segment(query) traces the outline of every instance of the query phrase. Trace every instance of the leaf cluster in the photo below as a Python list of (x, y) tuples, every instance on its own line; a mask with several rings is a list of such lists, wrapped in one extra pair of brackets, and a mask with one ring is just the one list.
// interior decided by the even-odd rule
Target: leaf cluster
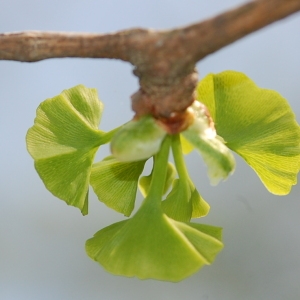
[[(145, 198), (140, 208), (131, 218), (111, 225), (99, 231), (86, 242), (86, 250), (88, 255), (113, 274), (173, 281), (179, 281), (194, 273), (205, 264), (210, 264), (223, 247), (221, 232), (222, 228), (190, 222), (192, 218), (204, 217), (209, 211), (209, 205), (198, 192), (188, 173), (184, 160), (184, 155), (195, 149), (199, 151), (208, 168), (208, 174), (213, 184), (233, 173), (235, 163), (231, 150), (237, 153), (252, 167), (268, 190), (276, 195), (286, 195), (296, 182), (300, 166), (300, 130), (293, 113), (286, 100), (276, 92), (257, 87), (254, 82), (242, 73), (231, 71), (227, 71), (219, 74), (210, 74), (200, 81), (197, 90), (197, 100), (190, 108), (194, 119), (191, 125), (181, 133), (172, 135), (168, 134), (151, 115), (146, 115), (137, 120), (135, 119), (109, 132), (99, 131), (99, 125), (104, 106), (98, 98), (96, 90), (87, 88), (82, 85), (63, 91), (60, 95), (42, 102), (38, 108), (34, 124), (28, 131), (26, 138), (27, 148), (34, 160), (36, 170), (50, 192), (70, 205), (79, 208), (84, 216), (88, 213), (88, 190), (91, 185), (99, 200), (109, 207), (129, 217), (133, 211), (138, 187)], [(112, 155), (105, 158), (101, 162), (94, 163), (95, 154), (100, 146), (111, 142)], [(153, 168), (151, 174), (142, 176), (146, 160), (153, 158)], [(170, 149), (172, 153), (175, 165), (168, 162)]]

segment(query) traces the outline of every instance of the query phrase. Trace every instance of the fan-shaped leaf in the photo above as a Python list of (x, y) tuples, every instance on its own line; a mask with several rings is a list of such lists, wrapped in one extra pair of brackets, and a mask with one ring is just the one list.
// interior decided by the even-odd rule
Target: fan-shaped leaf
[(292, 185), (296, 184), (300, 161), (300, 130), (293, 113), (287, 101), (277, 92), (257, 87), (255, 83), (242, 73), (231, 71), (227, 71), (219, 74), (210, 74), (203, 79), (199, 84), (197, 89), (198, 95), (198, 99), (207, 106), (214, 120), (217, 132), (225, 141), (227, 146), (244, 158), (247, 163), (253, 168), (269, 191), (275, 194), (282, 195), (289, 193)]
[(191, 180), (179, 179), (174, 179), (173, 186), (171, 192), (167, 195), (166, 199), (162, 203), (162, 208), (166, 215), (175, 220), (185, 222), (189, 222), (191, 218), (197, 218), (202, 217), (208, 214), (210, 207), (206, 201), (201, 197)]
[(63, 92), (54, 98), (48, 99), (41, 103), (37, 110), (34, 126), (29, 129), (26, 138), (27, 148), (34, 160), (36, 169), (48, 190), (56, 196), (64, 201), (68, 204), (79, 208), (85, 216), (88, 211), (88, 187), (91, 168), (95, 154), (99, 146), (102, 142), (103, 132), (98, 129), (103, 107), (102, 103), (98, 99), (96, 89), (89, 89), (80, 85)]
[[(176, 170), (173, 164), (169, 162), (168, 161), (167, 170), (167, 171), (165, 183), (163, 193), (164, 194), (167, 192), (172, 184), (172, 183), (175, 178), (176, 174)], [(150, 186), (152, 179), (153, 172), (147, 176), (144, 176), (140, 178), (139, 183), (139, 188), (143, 196), (146, 197), (149, 191)]]
[(146, 161), (128, 162), (121, 162), (112, 156), (111, 156), (93, 165), (91, 174), (90, 183), (94, 190), (100, 201), (104, 203), (109, 207), (127, 216), (129, 216), (134, 208), (138, 182), (139, 177), (142, 172)]
[(170, 281), (179, 281), (189, 276), (197, 271), (204, 265), (212, 262), (217, 254), (223, 247), (221, 240), (221, 228), (191, 223), (181, 223), (170, 219), (159, 210), (155, 209), (151, 206), (143, 206), (133, 218), (109, 226), (97, 232), (94, 236), (86, 242), (86, 250), (88, 255), (93, 259), (98, 262), (108, 271), (116, 275), (121, 275), (130, 277), (135, 276), (141, 279), (151, 278)]

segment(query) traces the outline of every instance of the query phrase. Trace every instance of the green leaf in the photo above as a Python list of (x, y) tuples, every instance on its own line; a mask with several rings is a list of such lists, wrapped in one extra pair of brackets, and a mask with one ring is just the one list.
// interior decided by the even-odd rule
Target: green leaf
[(147, 115), (135, 120), (135, 119), (129, 122), (122, 127), (120, 129), (113, 137), (111, 143), (111, 151), (114, 156), (121, 161), (135, 161), (147, 159), (149, 158), (159, 151), (161, 144), (165, 137), (166, 133), (162, 127), (158, 124), (152, 116)]
[(149, 205), (144, 205), (133, 218), (109, 226), (97, 232), (94, 236), (86, 242), (86, 249), (87, 253), (91, 258), (99, 263), (108, 271), (116, 275), (121, 275), (130, 277), (135, 276), (141, 279), (146, 279), (150, 278), (176, 282), (184, 279), (199, 270), (203, 265), (212, 263), (218, 253), (223, 247), (221, 240), (221, 228), (214, 227), (206, 225), (191, 223), (180, 223), (169, 218), (160, 211)]
[(177, 221), (189, 222), (191, 218), (201, 217), (206, 215), (209, 211), (210, 207), (200, 195), (196, 189), (188, 174), (182, 152), (182, 135), (177, 134), (172, 136), (171, 140), (171, 144), (173, 156), (176, 168), (179, 178), (174, 180), (172, 189), (165, 199), (162, 203), (162, 209), (168, 216)]
[(210, 211), (210, 207), (208, 203), (202, 198), (198, 191), (192, 183), (190, 180), (190, 184), (192, 192), (191, 198), (192, 208), (192, 214), (191, 218), (198, 218), (206, 216), (209, 212)]
[(96, 89), (89, 89), (81, 85), (75, 87), (64, 91), (59, 95), (53, 98), (48, 99), (41, 103), (37, 110), (34, 126), (29, 129), (26, 138), (27, 148), (34, 160), (36, 170), (43, 181), (47, 189), (57, 197), (63, 200), (69, 205), (77, 207), (81, 210), (83, 215), (88, 214), (88, 188), (91, 169), (95, 154), (99, 146), (102, 142), (103, 132), (97, 129), (103, 109), (103, 105), (98, 99)]
[(194, 185), (190, 179), (183, 179), (179, 178), (174, 180), (173, 185), (171, 192), (167, 195), (166, 199), (162, 203), (162, 208), (164, 212), (169, 217), (177, 221), (185, 222), (189, 222), (191, 218), (197, 218), (202, 217), (208, 214), (210, 207), (206, 201), (201, 197)]
[(180, 136), (180, 137), (182, 149), (183, 154), (188, 154), (193, 151), (195, 147), (189, 142), (187, 140), (181, 133)]
[(90, 183), (99, 200), (118, 212), (122, 213), (126, 216), (129, 216), (133, 210), (135, 201), (139, 176), (141, 175), (146, 161), (128, 162), (121, 162), (112, 156), (111, 156), (104, 159), (104, 160), (93, 165), (90, 179)]
[[(176, 170), (173, 164), (169, 162), (168, 161), (166, 178), (163, 192), (164, 195), (167, 192), (172, 184), (172, 183), (175, 178), (176, 174)], [(141, 192), (144, 197), (146, 197), (149, 191), (150, 186), (152, 179), (153, 172), (147, 176), (144, 176), (140, 178), (138, 185)]]
[(93, 259), (98, 262), (108, 271), (116, 275), (121, 275), (130, 277), (135, 276), (141, 279), (152, 278), (162, 280), (175, 281), (179, 281), (194, 273), (205, 264), (210, 264), (214, 259), (217, 253), (222, 249), (223, 245), (221, 241), (221, 229), (203, 225), (177, 222), (169, 218), (162, 212), (161, 205), (161, 200), (166, 177), (168, 160), (171, 139), (168, 135), (163, 142), (159, 152), (155, 155), (153, 171), (153, 177), (148, 195), (137, 212), (131, 219), (111, 225), (97, 232), (94, 236), (86, 242), (86, 252)]
[(191, 218), (192, 213), (191, 192), (189, 187), (184, 180), (176, 179), (175, 178), (172, 189), (163, 202), (162, 200), (162, 208), (165, 214), (176, 221), (189, 222)]
[(214, 120), (217, 132), (225, 141), (227, 146), (238, 154), (253, 168), (269, 191), (278, 195), (284, 195), (289, 193), (292, 185), (296, 184), (300, 165), (300, 130), (293, 113), (287, 101), (278, 93), (274, 91), (260, 88), (251, 80), (247, 76), (242, 73), (231, 71), (227, 71), (219, 74), (210, 74), (203, 79), (199, 84), (197, 90), (199, 100), (206, 105)]

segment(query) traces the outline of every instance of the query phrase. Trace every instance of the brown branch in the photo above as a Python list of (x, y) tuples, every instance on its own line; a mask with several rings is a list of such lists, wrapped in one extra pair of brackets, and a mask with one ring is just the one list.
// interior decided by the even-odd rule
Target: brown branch
[[(282, 19), (300, 10), (300, 0), (260, 0), (247, 3), (237, 8), (219, 15), (213, 18), (191, 26), (184, 28), (184, 38), (188, 41), (193, 40), (194, 49), (189, 49), (189, 52), (195, 61), (200, 60), (206, 56), (228, 45), (241, 38), (266, 26), (274, 22)], [(186, 53), (188, 50), (188, 45), (183, 40), (183, 48), (186, 44)]]
[(208, 20), (189, 26), (167, 31), (159, 31), (140, 29), (135, 29), (108, 34), (67, 33), (45, 32), (24, 32), (0, 34), (0, 59), (32, 62), (55, 57), (66, 57), (115, 58), (130, 62), (135, 66), (135, 74), (139, 77), (141, 89), (133, 97), (133, 108), (138, 114), (151, 113), (158, 117), (170, 117), (173, 112), (183, 112), (194, 99), (193, 92), (197, 82), (197, 75), (194, 68), (197, 61), (248, 34), (300, 10), (300, 0), (258, 0), (250, 2), (230, 11), (226, 12)]
[(140, 29), (134, 29), (110, 34), (71, 33), (63, 32), (45, 32), (33, 31), (8, 33), (0, 34), (0, 60), (13, 60), (27, 62), (34, 62), (50, 58), (78, 57), (83, 58), (112, 58), (121, 59), (126, 61), (130, 61), (130, 53), (133, 49), (136, 42), (144, 43), (151, 35), (151, 31)]

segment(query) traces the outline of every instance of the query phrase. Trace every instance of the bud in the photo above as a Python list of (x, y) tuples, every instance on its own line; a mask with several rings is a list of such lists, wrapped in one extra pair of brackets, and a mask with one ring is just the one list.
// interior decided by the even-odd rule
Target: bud
[(159, 151), (161, 144), (163, 140), (166, 135), (166, 131), (160, 126), (152, 116), (147, 115), (135, 120), (135, 119), (125, 124), (113, 137), (110, 146), (111, 152), (118, 160), (123, 161), (135, 161), (147, 159), (155, 154)]
[(201, 154), (208, 168), (208, 174), (213, 185), (217, 184), (220, 179), (225, 179), (229, 174), (233, 172), (235, 164), (234, 157), (230, 151), (218, 137), (215, 130), (213, 121), (205, 105), (197, 101), (196, 101), (188, 108), (194, 112), (194, 121), (186, 130), (182, 132), (183, 137), (197, 149)]

